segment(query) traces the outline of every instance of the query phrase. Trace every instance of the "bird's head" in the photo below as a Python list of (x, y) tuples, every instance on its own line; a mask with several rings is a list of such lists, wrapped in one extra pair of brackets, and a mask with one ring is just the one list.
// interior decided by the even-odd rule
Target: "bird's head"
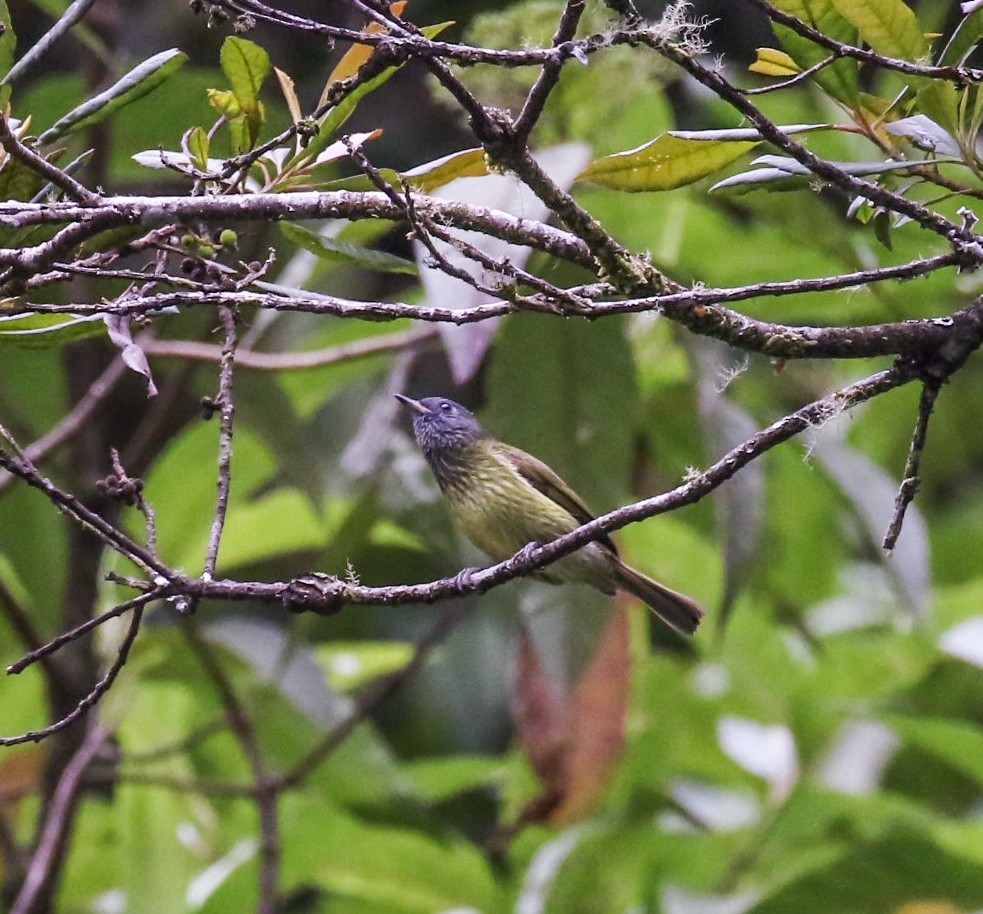
[(417, 442), (424, 451), (429, 452), (461, 447), (488, 436), (472, 413), (463, 406), (452, 400), (438, 397), (431, 397), (418, 400), (402, 395), (395, 395), (399, 402), (413, 413), (413, 427)]

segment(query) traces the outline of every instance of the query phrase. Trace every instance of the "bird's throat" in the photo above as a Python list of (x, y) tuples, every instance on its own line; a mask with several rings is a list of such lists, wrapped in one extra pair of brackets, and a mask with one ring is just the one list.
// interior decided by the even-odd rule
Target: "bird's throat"
[(478, 449), (478, 443), (473, 441), (449, 446), (424, 446), (423, 451), (441, 490), (446, 495), (466, 485), (475, 468), (475, 463), (481, 459)]

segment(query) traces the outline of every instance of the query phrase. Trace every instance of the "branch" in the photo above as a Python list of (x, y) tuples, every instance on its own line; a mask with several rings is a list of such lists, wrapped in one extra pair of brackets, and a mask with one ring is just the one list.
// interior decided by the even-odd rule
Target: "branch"
[(231, 486), (231, 463), (235, 408), (232, 391), (234, 360), (237, 343), (236, 317), (233, 310), (227, 306), (219, 309), (226, 336), (220, 363), (219, 389), (216, 399), (210, 402), (210, 408), (218, 410), (220, 417), (217, 498), (213, 521), (209, 536), (202, 576), (211, 579), (214, 575), (221, 538), (225, 523)]
[(253, 723), (247, 714), (222, 666), (215, 657), (212, 647), (203, 639), (194, 620), (188, 620), (182, 631), (196, 654), (221, 701), (228, 724), (240, 745), (250, 767), (254, 782), (254, 796), (260, 820), (260, 899), (256, 914), (276, 914), (280, 909), (278, 905), (281, 853), (277, 804), (279, 785), (268, 773)]
[[(539, 75), (529, 92), (522, 109), (514, 124), (514, 133), (517, 140), (523, 143), (528, 143), (529, 135), (541, 116), (549, 96), (558, 83), (564, 61), (563, 57), (555, 57), (543, 62)], [(567, 0), (551, 44), (555, 48), (574, 38), (586, 5), (586, 0)]]
[[(235, 363), (237, 367), (266, 371), (296, 371), (333, 365), (368, 357), (392, 353), (425, 345), (440, 339), (436, 330), (429, 329), (411, 330), (379, 336), (315, 350), (292, 352), (267, 352), (240, 348), (236, 350)], [(218, 362), (222, 359), (223, 346), (195, 341), (154, 339), (140, 344), (147, 356), (173, 358), (195, 361)]]
[(12, 906), (11, 914), (29, 914), (46, 891), (50, 881), (54, 876), (68, 837), (85, 772), (110, 735), (108, 730), (96, 726), (89, 731), (84, 740), (63, 770), (48, 808), (44, 827), (28, 868), (24, 882)]
[(60, 188), (74, 200), (90, 206), (99, 204), (103, 198), (88, 189), (28, 147), (21, 143), (12, 130), (6, 116), (0, 116), (0, 145), (15, 159)]
[(116, 657), (104, 676), (97, 682), (90, 692), (83, 697), (69, 714), (50, 725), (41, 729), (28, 732), (11, 737), (0, 737), (0, 746), (10, 746), (30, 742), (38, 742), (64, 729), (78, 720), (92, 707), (96, 704), (112, 685), (125, 664), (130, 650), (138, 632), (144, 608), (141, 603), (135, 606), (129, 628), (118, 650)]
[[(589, 304), (585, 316), (592, 318), (639, 312), (659, 312), (695, 333), (717, 339), (743, 350), (782, 359), (857, 358), (896, 355), (937, 348), (953, 337), (974, 332), (983, 317), (983, 299), (950, 315), (884, 324), (834, 327), (797, 326), (758, 320), (715, 303), (722, 301), (739, 301), (767, 295), (775, 296), (849, 288), (863, 282), (906, 278), (960, 262), (963, 255), (955, 252), (899, 266), (820, 279), (757, 284), (729, 289), (696, 289), (649, 297)], [(501, 301), (459, 309), (394, 302), (357, 302), (309, 292), (226, 292), (222, 291), (190, 292), (175, 290), (112, 303), (51, 305), (29, 302), (10, 310), (25, 313), (103, 313), (146, 314), (173, 307), (256, 306), (275, 311), (323, 314), (374, 321), (407, 318), (429, 323), (469, 324), (527, 310), (517, 303)]]
[(748, 100), (745, 94), (730, 83), (716, 71), (706, 68), (686, 52), (676, 47), (670, 42), (658, 39), (646, 31), (639, 34), (640, 41), (677, 64), (716, 95), (730, 104), (754, 125), (762, 137), (786, 152), (818, 177), (822, 178), (850, 195), (863, 197), (884, 208), (904, 215), (948, 241), (958, 249), (968, 249), (974, 258), (979, 258), (983, 251), (976, 235), (916, 202), (863, 179), (852, 176), (831, 163), (819, 158), (805, 147), (792, 139)]
[(921, 369), (912, 363), (902, 363), (850, 385), (776, 421), (738, 447), (733, 449), (705, 470), (670, 491), (612, 511), (547, 544), (527, 547), (507, 560), (475, 572), (463, 581), (459, 575), (417, 585), (360, 586), (329, 575), (315, 574), (289, 582), (242, 582), (227, 580), (206, 581), (181, 575), (172, 576), (169, 589), (190, 598), (281, 603), (296, 611), (336, 612), (346, 605), (399, 605), (438, 602), (470, 593), (479, 594), (521, 576), (528, 575), (577, 550), (590, 541), (621, 528), (697, 502), (735, 475), (738, 471), (774, 447), (852, 407), (911, 382), (920, 376)]
[[(24, 458), (32, 463), (41, 461), (57, 448), (71, 440), (85, 428), (100, 405), (128, 372), (123, 359), (116, 357), (92, 384), (86, 393), (64, 417), (49, 431), (24, 448), (22, 452)], [(9, 471), (0, 471), (0, 492), (7, 488), (15, 478)], [(144, 345), (145, 341), (140, 340), (139, 344)]]
[(882, 547), (889, 551), (893, 550), (901, 531), (908, 506), (913, 501), (921, 483), (919, 475), (920, 464), (927, 437), (928, 426), (941, 385), (941, 381), (936, 379), (927, 379), (923, 385), (916, 424), (912, 436), (900, 487), (896, 498), (894, 512), (882, 542)]
[(912, 76), (940, 79), (965, 85), (970, 85), (983, 82), (983, 70), (964, 66), (935, 66), (915, 63), (837, 41), (794, 16), (776, 7), (766, 0), (747, 0), (760, 9), (773, 21), (786, 26), (809, 40), (841, 57), (850, 57), (866, 63)]

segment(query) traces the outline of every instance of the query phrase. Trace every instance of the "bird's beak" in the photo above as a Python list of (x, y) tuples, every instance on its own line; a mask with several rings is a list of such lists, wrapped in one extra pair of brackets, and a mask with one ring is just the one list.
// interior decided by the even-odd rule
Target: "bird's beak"
[(396, 394), (395, 397), (402, 405), (415, 412), (421, 415), (430, 415), (430, 410), (419, 401), (401, 394)]

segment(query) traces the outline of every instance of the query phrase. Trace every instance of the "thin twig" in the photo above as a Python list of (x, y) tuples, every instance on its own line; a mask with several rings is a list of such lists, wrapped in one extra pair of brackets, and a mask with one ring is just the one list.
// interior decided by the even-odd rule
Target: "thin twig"
[(257, 914), (274, 914), (278, 911), (281, 847), (279, 832), (278, 797), (279, 784), (269, 773), (256, 734), (254, 724), (239, 699), (225, 671), (217, 659), (212, 648), (201, 635), (195, 620), (189, 619), (182, 629), (218, 695), (224, 709), (227, 723), (235, 736), (251, 769), (255, 791), (254, 795), (260, 822), (260, 896)]
[(801, 70), (793, 76), (779, 82), (756, 88), (743, 88), (739, 89), (745, 96), (761, 95), (789, 88), (794, 86), (819, 72), (839, 59), (839, 55), (831, 55), (805, 69)]
[(78, 703), (72, 711), (59, 720), (46, 727), (10, 737), (0, 737), (0, 746), (10, 746), (30, 742), (38, 742), (64, 729), (78, 720), (92, 707), (96, 704), (112, 685), (125, 664), (130, 650), (138, 632), (144, 609), (143, 605), (138, 605), (134, 609), (129, 628), (118, 650), (116, 657), (106, 673)]
[(415, 647), (413, 654), (406, 665), (375, 682), (359, 699), (349, 715), (332, 729), (322, 740), (280, 778), (279, 787), (284, 790), (298, 787), (343, 743), (355, 728), (372, 714), (411, 677), (421, 668), (435, 649), (442, 644), (467, 612), (467, 606), (463, 603), (457, 603), (446, 609)]
[[(236, 367), (267, 371), (296, 371), (339, 364), (363, 358), (396, 352), (434, 342), (440, 338), (436, 330), (427, 328), (420, 330), (411, 330), (367, 338), (353, 342), (314, 350), (295, 352), (269, 352), (237, 348), (235, 356)], [(221, 362), (223, 346), (195, 341), (155, 339), (141, 345), (148, 356), (175, 358), (194, 361)]]
[[(517, 140), (525, 143), (542, 114), (549, 97), (559, 80), (564, 60), (561, 56), (545, 60), (535, 82), (528, 93), (523, 107), (514, 123), (514, 132)], [(552, 41), (552, 46), (555, 48), (574, 38), (586, 5), (586, 0), (567, 0)]]
[(929, 423), (942, 382), (932, 378), (926, 380), (922, 388), (917, 418), (910, 443), (901, 483), (896, 497), (893, 515), (883, 539), (882, 546), (885, 550), (893, 550), (901, 531), (907, 509), (915, 497), (921, 483), (919, 474), (920, 464), (926, 441)]
[(111, 619), (119, 617), (139, 607), (143, 607), (161, 597), (162, 589), (154, 589), (143, 593), (104, 612), (36, 647), (19, 660), (7, 667), (6, 671), (7, 675), (18, 675), (34, 663), (45, 659), (67, 644), (80, 638)]
[[(126, 375), (127, 367), (121, 358), (115, 358), (90, 386), (83, 397), (58, 422), (52, 429), (23, 448), (23, 455), (33, 463), (41, 461), (56, 449), (71, 440), (85, 428), (98, 408)], [(0, 471), (0, 493), (13, 482), (15, 477), (6, 471)]]
[(212, 578), (214, 574), (222, 535), (225, 523), (231, 487), (231, 465), (235, 407), (232, 388), (235, 355), (238, 338), (235, 313), (231, 307), (222, 307), (219, 312), (225, 331), (225, 340), (220, 364), (218, 393), (214, 403), (220, 415), (220, 425), (218, 465), (217, 499), (202, 573), (203, 577)]
[(12, 906), (11, 914), (27, 914), (34, 909), (36, 903), (54, 876), (56, 866), (69, 835), (85, 772), (110, 735), (109, 731), (99, 726), (93, 726), (62, 772), (48, 808), (44, 826), (27, 870), (24, 882)]
[(83, 185), (25, 145), (14, 134), (6, 117), (0, 115), (0, 145), (15, 159), (20, 161), (29, 168), (60, 188), (73, 199), (86, 205), (99, 205), (103, 198), (89, 190)]

